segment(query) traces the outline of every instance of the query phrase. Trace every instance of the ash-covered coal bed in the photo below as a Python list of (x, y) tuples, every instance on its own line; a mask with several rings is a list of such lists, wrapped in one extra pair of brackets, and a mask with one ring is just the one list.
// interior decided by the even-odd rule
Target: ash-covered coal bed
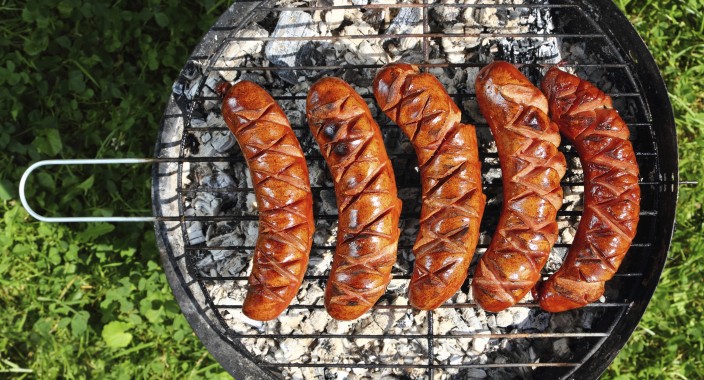
[[(431, 313), (408, 308), (408, 279), (413, 266), (412, 246), (417, 232), (421, 200), (417, 164), (410, 141), (375, 105), (370, 87), (379, 67), (397, 60), (417, 64), (440, 80), (463, 111), (463, 122), (477, 125), (487, 205), (474, 262), (485, 252), (498, 219), (502, 200), (501, 173), (493, 138), (478, 110), (474, 94), (474, 79), (482, 65), (497, 60), (528, 64), (520, 68), (536, 85), (549, 65), (565, 60), (576, 62), (591, 60), (588, 43), (549, 36), (557, 27), (550, 8), (523, 6), (537, 1), (428, 0), (441, 6), (402, 6), (423, 3), (410, 1), (387, 7), (337, 9), (333, 7), (397, 4), (388, 0), (278, 0), (268, 5), (303, 10), (272, 10), (255, 14), (223, 44), (214, 56), (192, 63), (173, 86), (173, 94), (189, 116), (184, 157), (212, 157), (235, 158), (218, 162), (183, 163), (183, 211), (186, 216), (241, 216), (245, 221), (186, 222), (187, 245), (203, 248), (186, 251), (230, 332), (253, 336), (235, 338), (254, 356), (270, 363), (331, 364), (327, 367), (282, 367), (283, 378), (308, 379), (428, 378), (429, 368), (397, 367), (393, 365), (446, 365), (477, 364), (475, 368), (435, 368), (433, 378), (485, 378), (498, 379), (531, 378), (532, 366), (481, 368), (481, 364), (562, 362), (571, 359), (576, 347), (590, 346), (597, 341), (584, 338), (553, 337), (549, 334), (590, 332), (604, 308), (588, 308), (554, 315), (540, 310), (529, 293), (520, 304), (499, 313), (488, 313), (473, 304), (468, 282), (446, 305)], [(396, 275), (376, 308), (353, 322), (340, 322), (328, 316), (323, 306), (324, 289), (336, 242), (336, 205), (332, 181), (308, 128), (305, 113), (306, 92), (317, 79), (332, 75), (348, 81), (366, 100), (381, 128), (387, 150), (393, 162), (403, 206)], [(330, 216), (316, 219), (316, 231), (306, 279), (289, 309), (276, 319), (267, 323), (250, 320), (241, 313), (257, 232), (257, 207), (249, 174), (238, 147), (220, 115), (220, 103), (213, 89), (221, 81), (251, 80), (268, 90), (284, 109), (307, 157), (316, 215)], [(561, 235), (543, 273), (556, 271), (575, 233), (582, 206), (582, 185), (566, 185), (563, 211), (575, 211), (558, 217)], [(580, 184), (583, 179), (578, 159), (569, 147), (565, 147), (569, 167), (564, 182)], [(384, 368), (338, 368), (334, 364), (384, 364)], [(613, 90), (596, 68), (584, 75), (593, 75), (604, 90)], [(616, 103), (627, 119), (630, 105)], [(487, 3), (504, 5), (482, 7), (462, 6)], [(283, 334), (289, 337), (266, 337), (265, 334)], [(362, 338), (328, 336), (366, 335)]]

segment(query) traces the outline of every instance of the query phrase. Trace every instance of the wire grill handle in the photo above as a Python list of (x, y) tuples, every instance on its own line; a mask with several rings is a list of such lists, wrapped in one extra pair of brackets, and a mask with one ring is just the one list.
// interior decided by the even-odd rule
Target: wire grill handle
[(163, 161), (155, 158), (120, 158), (116, 159), (65, 159), (45, 160), (34, 163), (26, 169), (21, 178), (19, 186), (19, 195), (22, 205), (29, 214), (36, 219), (43, 222), (62, 223), (85, 222), (153, 222), (157, 219), (152, 216), (139, 216), (127, 217), (121, 216), (99, 217), (49, 217), (38, 214), (28, 204), (25, 193), (25, 187), (27, 179), (32, 172), (38, 168), (46, 166), (91, 165), (114, 164), (134, 164), (153, 163)]

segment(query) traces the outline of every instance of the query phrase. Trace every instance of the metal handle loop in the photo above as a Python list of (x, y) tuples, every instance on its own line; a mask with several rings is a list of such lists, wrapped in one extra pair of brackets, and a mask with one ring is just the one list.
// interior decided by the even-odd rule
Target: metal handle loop
[(35, 212), (29, 205), (26, 198), (25, 191), (26, 180), (33, 171), (42, 166), (73, 165), (89, 165), (112, 164), (130, 164), (153, 163), (161, 160), (150, 158), (120, 158), (118, 159), (67, 159), (45, 160), (37, 162), (28, 167), (21, 177), (19, 188), (19, 195), (22, 205), (31, 216), (40, 221), (47, 222), (152, 222), (156, 220), (154, 216), (116, 217), (46, 217)]

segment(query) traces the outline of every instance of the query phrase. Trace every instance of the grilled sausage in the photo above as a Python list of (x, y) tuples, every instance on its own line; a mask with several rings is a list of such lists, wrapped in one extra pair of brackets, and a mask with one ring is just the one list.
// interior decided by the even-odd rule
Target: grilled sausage
[(476, 81), (477, 98), (481, 112), (487, 120), (496, 142), (502, 173), (504, 197), (503, 208), (496, 231), (489, 247), (477, 266), (472, 285), (474, 297), (480, 306), (488, 311), (497, 312), (515, 304), (536, 284), (558, 234), (556, 215), (562, 204), (562, 192), (560, 181), (566, 170), (565, 158), (558, 148), (560, 137), (557, 126), (548, 119), (547, 100), (538, 89), (513, 66), (505, 62), (495, 62), (481, 69)]
[(627, 126), (613, 107), (611, 98), (590, 83), (553, 67), (547, 73), (542, 83), (542, 90), (548, 97), (550, 114), (564, 136), (572, 142), (580, 158), (584, 172), (585, 191), (584, 210), (574, 241), (561, 268), (539, 288), (540, 304), (543, 309), (553, 313), (581, 307), (599, 299), (604, 291), (604, 283), (612, 278), (627, 252), (636, 233), (640, 208), (640, 189), (638, 183), (639, 171)]
[(254, 83), (242, 81), (232, 86), (225, 84), (218, 89), (224, 96), (222, 110), (224, 120), (236, 138), (249, 167), (259, 211), (259, 233), (253, 257), (253, 267), (249, 280), (249, 287), (242, 312), (250, 318), (263, 321), (276, 318), (289, 304), (298, 291), (306, 271), (314, 230), (311, 192), (307, 166), (301, 147), (282, 109), (266, 91)]
[(399, 233), (398, 225), (402, 202), (397, 198), (396, 183), (391, 163), (387, 155), (379, 128), (362, 98), (345, 82), (336, 78), (323, 78), (312, 86), (307, 98), (307, 115), (310, 128), (328, 165), (334, 181), (339, 218), (336, 250), (325, 293), (325, 307), (332, 317), (341, 320), (351, 320), (359, 317), (372, 307), (383, 294), (391, 279), (391, 270), (396, 258)]
[(409, 300), (413, 306), (426, 310), (435, 309), (457, 292), (467, 277), (468, 269), (478, 241), (480, 220), (483, 214), (486, 197), (482, 192), (480, 163), (478, 157), (477, 137), (474, 126), (460, 123), (460, 111), (437, 79), (429, 74), (421, 74), (417, 67), (403, 63), (389, 64), (377, 74), (373, 84), (375, 97), (382, 110), (395, 122), (411, 140), (418, 157), (423, 197), (419, 232), (414, 246), (415, 264), (409, 288)]

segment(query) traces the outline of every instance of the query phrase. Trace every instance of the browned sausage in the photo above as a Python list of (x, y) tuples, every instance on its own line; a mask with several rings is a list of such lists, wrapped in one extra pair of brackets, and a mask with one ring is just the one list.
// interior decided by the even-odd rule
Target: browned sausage
[(488, 311), (497, 312), (515, 304), (536, 284), (558, 234), (556, 219), (557, 213), (562, 204), (562, 192), (560, 181), (566, 170), (565, 158), (558, 148), (560, 137), (557, 126), (547, 117), (547, 100), (539, 90), (513, 66), (505, 62), (495, 62), (481, 69), (476, 81), (477, 98), (481, 112), (487, 120), (496, 142), (502, 172), (504, 197), (503, 208), (495, 234), (487, 251), (477, 266), (472, 285), (474, 297), (480, 306)]
[(584, 210), (574, 241), (561, 268), (540, 287), (540, 305), (545, 311), (557, 312), (577, 308), (598, 300), (604, 292), (604, 283), (612, 278), (628, 250), (636, 233), (640, 208), (640, 189), (638, 183), (639, 171), (627, 126), (613, 107), (611, 98), (590, 83), (553, 67), (547, 73), (542, 83), (542, 90), (548, 97), (551, 116), (565, 137), (572, 142), (580, 158), (584, 172), (585, 191)]
[(379, 72), (374, 81), (374, 94), (382, 110), (395, 122), (411, 140), (418, 157), (423, 197), (419, 232), (414, 246), (415, 264), (409, 288), (409, 300), (413, 306), (426, 310), (435, 309), (456, 293), (466, 279), (470, 263), (478, 241), (480, 224), (486, 198), (482, 192), (480, 163), (478, 157), (477, 137), (474, 126), (460, 123), (461, 113), (441, 84), (433, 75), (420, 73), (417, 67), (403, 63), (389, 64)]
[(307, 100), (307, 115), (310, 128), (328, 165), (334, 181), (339, 218), (336, 250), (325, 293), (325, 305), (329, 314), (336, 319), (351, 320), (359, 317), (372, 307), (383, 294), (391, 279), (391, 270), (396, 258), (399, 233), (398, 225), (402, 202), (397, 197), (396, 183), (391, 163), (387, 155), (378, 125), (373, 119), (365, 102), (346, 82), (336, 78), (322, 78), (311, 87)]
[(229, 88), (226, 84), (219, 89), (224, 96), (222, 110), (223, 118), (234, 135), (243, 153), (250, 171), (259, 213), (259, 234), (255, 249), (253, 267), (249, 280), (249, 287), (242, 312), (250, 318), (263, 321), (276, 318), (289, 304), (298, 291), (306, 271), (314, 230), (311, 192), (307, 166), (301, 147), (282, 109), (266, 91), (252, 82), (242, 81)]

